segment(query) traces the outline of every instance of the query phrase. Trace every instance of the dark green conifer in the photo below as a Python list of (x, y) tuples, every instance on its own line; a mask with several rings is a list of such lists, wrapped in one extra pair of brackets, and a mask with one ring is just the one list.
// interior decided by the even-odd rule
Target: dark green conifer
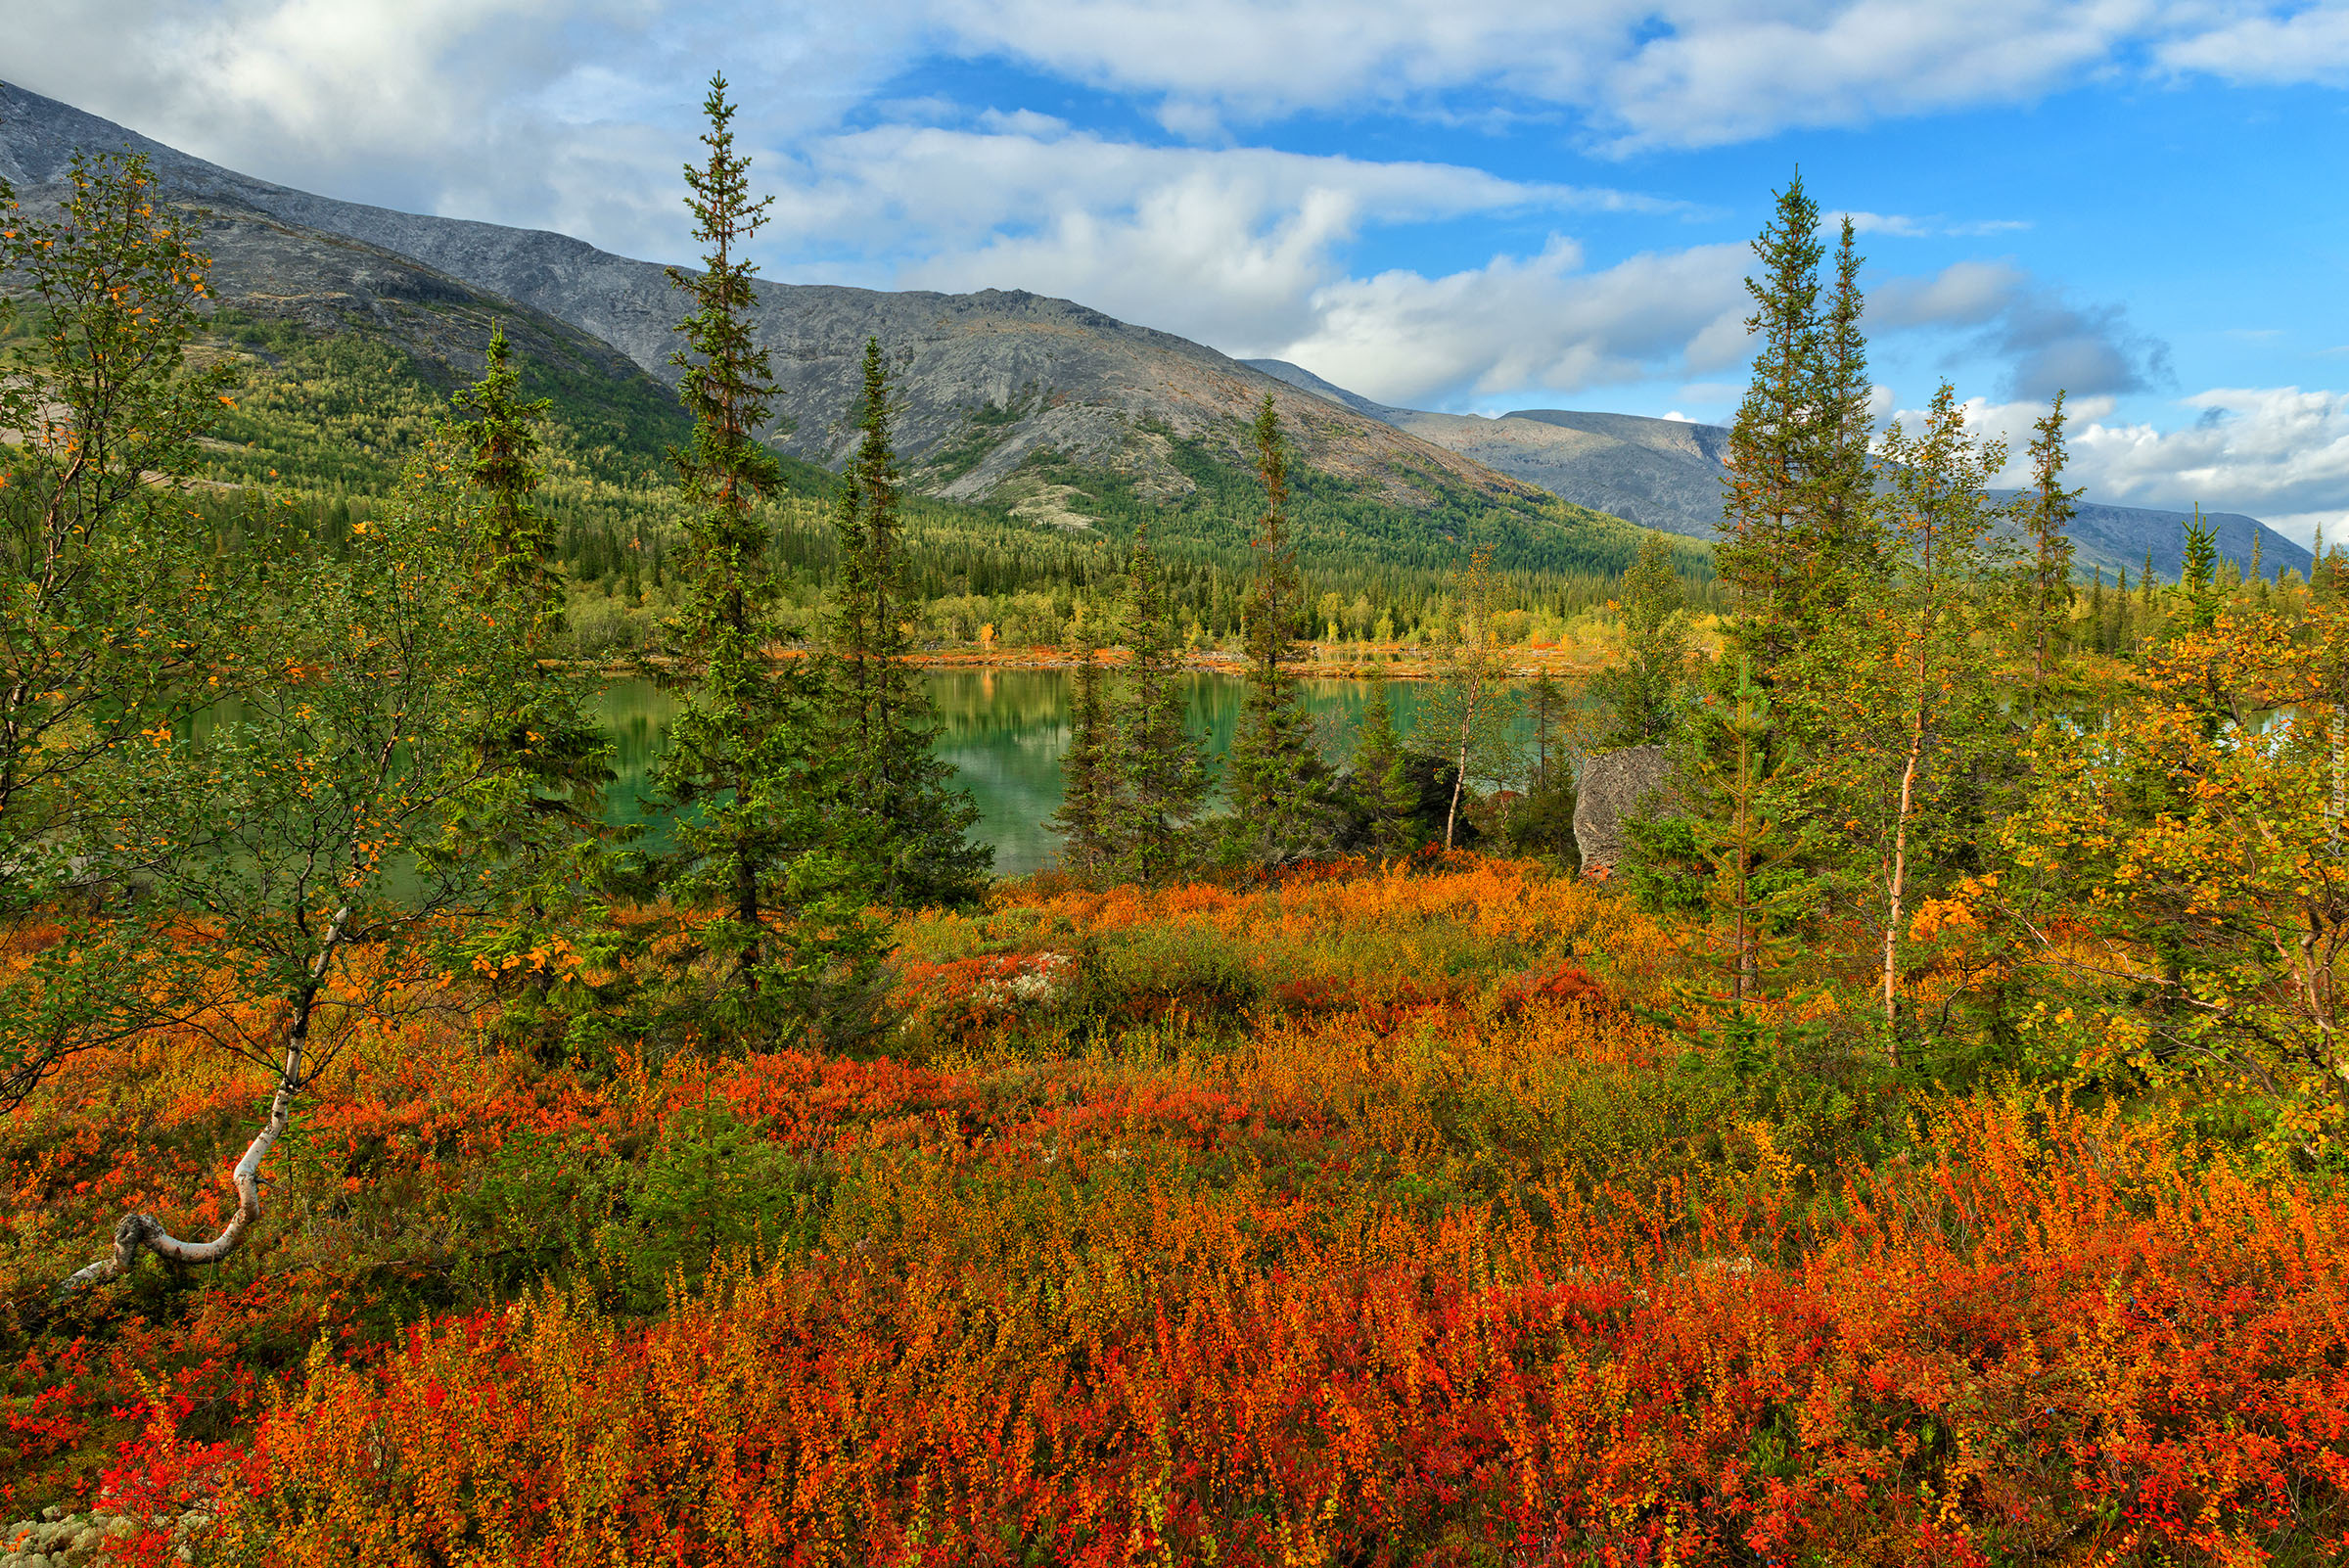
[(1360, 834), (1368, 849), (1383, 854), (1405, 853), (1417, 849), (1422, 836), (1416, 819), (1421, 791), (1408, 770), (1409, 752), (1395, 720), (1385, 666), (1373, 664), (1368, 670), (1365, 703), (1347, 778)]
[(1577, 802), (1575, 771), (1565, 739), (1575, 712), (1564, 690), (1546, 670), (1537, 677), (1527, 696), (1526, 709), (1533, 728), (1533, 759), (1522, 797), (1514, 803), (1506, 817), (1506, 836), (1519, 851), (1562, 857), (1570, 867), (1580, 864), (1572, 825)]
[(2206, 629), (2215, 623), (2219, 596), (2215, 576), (2216, 554), (2216, 531), (2214, 527), (2203, 522), (2197, 505), (2185, 527), (2186, 538), (2181, 584), (2181, 594), (2186, 606), (2188, 624), (2194, 629)]
[(752, 201), (721, 75), (706, 99), (708, 161), (685, 170), (696, 238), (708, 246), (703, 272), (668, 272), (695, 306), (678, 328), (688, 345), (671, 358), (682, 372), (678, 394), (695, 421), (691, 444), (672, 453), (681, 474), (692, 567), (682, 611), (669, 628), (664, 673), (686, 691), (655, 774), (656, 788), (677, 816), (677, 852), (666, 866), (665, 890), (677, 903), (713, 912), (691, 928), (684, 954), (707, 953), (718, 966), (718, 984), (698, 997), (682, 972), (670, 1011), (684, 1030), (738, 1032), (818, 1019), (831, 996), (855, 992), (878, 967), (883, 938), (864, 913), (871, 891), (833, 846), (839, 779), (827, 770), (826, 719), (806, 661), (769, 662), (766, 646), (776, 639), (769, 531), (762, 505), (782, 484), (779, 463), (758, 438), (775, 398), (767, 351), (751, 335), (755, 267), (740, 252), (763, 221), (769, 199)]
[(1882, 575), (1885, 551), (1872, 515), (1870, 382), (1865, 334), (1860, 325), (1865, 305), (1857, 275), (1865, 258), (1856, 254), (1854, 221), (1846, 214), (1834, 257), (1835, 284), (1819, 329), (1815, 356), (1817, 387), (1810, 475), (1814, 570), (1804, 597), (1811, 621), (1831, 615)]
[(1815, 567), (1818, 489), (1813, 482), (1819, 451), (1820, 335), (1819, 208), (1804, 191), (1799, 174), (1777, 196), (1774, 214), (1752, 245), (1762, 275), (1745, 279), (1755, 308), (1744, 324), (1760, 341), (1748, 389), (1733, 423), (1727, 454), (1722, 541), (1715, 554), (1719, 570), (1736, 592), (1736, 612), (1730, 634), (1766, 678), (1797, 642)]
[(1061, 761), (1063, 788), (1060, 809), (1045, 824), (1062, 835), (1062, 863), (1086, 880), (1101, 875), (1113, 862), (1117, 809), (1114, 742), (1104, 702), (1103, 679), (1096, 641), (1081, 601), (1073, 618), (1070, 652), (1075, 668), (1070, 718), (1072, 735)]
[(1181, 678), (1180, 647), (1174, 631), (1161, 566), (1139, 527), (1128, 560), (1124, 607), (1128, 660), (1112, 712), (1110, 750), (1115, 790), (1109, 836), (1118, 871), (1130, 880), (1156, 886), (1194, 866), (1198, 821), (1211, 782), (1201, 744), (1187, 726), (1188, 700)]
[(1329, 769), (1314, 748), (1312, 725), (1295, 678), (1282, 667), (1293, 655), (1293, 628), (1305, 596), (1287, 522), (1287, 460), (1272, 396), (1266, 394), (1252, 429), (1267, 504), (1252, 543), (1255, 571), (1241, 612), (1248, 660), (1243, 709), (1225, 763), (1226, 850), (1242, 861), (1277, 866), (1325, 852), (1334, 844), (1337, 826)]
[(2022, 498), (2028, 550), (2026, 592), (2027, 632), (2033, 657), (2034, 688), (2046, 686), (2061, 629), (2067, 623), (2074, 596), (2071, 584), (2074, 550), (2068, 531), (2081, 490), (2062, 488), (2061, 481), (2067, 458), (2063, 415), (2064, 392), (2057, 392), (2049, 414), (2034, 424), (2035, 438), (2030, 449), (2033, 471), (2032, 486)]
[(519, 373), (509, 362), (509, 346), (500, 322), (494, 322), (482, 380), (453, 393), (452, 402), (459, 411), (477, 416), (443, 428), (464, 452), (463, 474), (484, 499), (486, 512), (475, 562), (483, 575), (537, 605), (553, 597), (555, 584), (549, 561), (553, 540), (552, 522), (532, 504), (542, 476), (539, 460), (545, 444), (538, 429), (552, 405), (549, 398), (522, 399)]
[(887, 365), (876, 338), (866, 346), (857, 417), (859, 443), (844, 474), (835, 512), (838, 557), (826, 640), (835, 769), (843, 797), (839, 828), (842, 850), (865, 868), (865, 879), (881, 903), (901, 908), (969, 903), (984, 892), (993, 850), (966, 838), (978, 809), (953, 781), (953, 766), (932, 753), (940, 723), (907, 655), (911, 644), (899, 502), (901, 483), (890, 435), (891, 401)]

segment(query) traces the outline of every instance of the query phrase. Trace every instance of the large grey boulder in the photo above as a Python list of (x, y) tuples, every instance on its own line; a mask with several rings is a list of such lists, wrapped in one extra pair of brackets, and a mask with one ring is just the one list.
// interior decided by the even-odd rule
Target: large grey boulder
[(1585, 763), (1580, 776), (1573, 827), (1585, 876), (1611, 872), (1621, 855), (1624, 845), (1622, 819), (1647, 808), (1651, 801), (1669, 782), (1670, 768), (1663, 747), (1643, 745), (1593, 756)]

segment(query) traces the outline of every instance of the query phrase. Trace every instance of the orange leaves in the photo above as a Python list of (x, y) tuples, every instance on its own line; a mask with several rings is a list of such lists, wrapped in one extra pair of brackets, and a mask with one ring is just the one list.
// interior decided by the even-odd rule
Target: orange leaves
[(2052, 1107), (2040, 1123), (1981, 1102), (1943, 1117), (1915, 1173), (1855, 1179), (1838, 1222), (1764, 1222), (1717, 1209), (1681, 1243), (1596, 1219), (1551, 1232), (1475, 1210), (1364, 1222), (1173, 1185), (1003, 1252), (1004, 1221), (935, 1186), (904, 1189), (908, 1229), (726, 1275), (654, 1323), (617, 1321), (576, 1293), (445, 1320), (370, 1365), (319, 1355), (261, 1428), (223, 1543), (270, 1561), (421, 1563), (499, 1541), (486, 1562), (585, 1559), (610, 1541), (656, 1542), (680, 1563), (1018, 1562), (1423, 1560), (1442, 1551), (1522, 1552), (1530, 1542), (1562, 1561), (1730, 1563), (1749, 1558), (1969, 1562), (2048, 1554), (2085, 1538), (2110, 1562), (2208, 1556), (2321, 1520), (2349, 1475), (2339, 1406), (2349, 1211), (2195, 1167), (2160, 1134)]

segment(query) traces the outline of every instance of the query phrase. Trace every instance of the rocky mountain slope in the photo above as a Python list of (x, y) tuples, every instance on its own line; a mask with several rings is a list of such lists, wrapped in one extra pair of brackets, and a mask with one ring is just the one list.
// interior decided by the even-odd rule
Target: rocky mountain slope
[[(1497, 418), (1439, 413), (1381, 405), (1285, 361), (1256, 358), (1250, 365), (1358, 413), (1386, 422), (1577, 503), (1664, 531), (1711, 540), (1721, 519), (1721, 485), (1729, 432), (1723, 427), (1621, 414), (1536, 409), (1514, 411)], [(2149, 551), (2157, 573), (2174, 578), (2182, 567), (2185, 513), (2081, 501), (2071, 532), (2081, 571), (2141, 573)], [(2264, 571), (2309, 570), (2311, 552), (2248, 515), (2205, 512), (2205, 519), (2217, 528), (2220, 556), (2248, 565), (2256, 537)]]
[[(878, 336), (893, 357), (904, 402), (898, 442), (918, 486), (949, 499), (992, 498), (1036, 521), (1083, 529), (1110, 508), (1103, 490), (1155, 503), (1178, 502), (1201, 490), (1198, 463), (1246, 470), (1245, 420), (1270, 392), (1301, 462), (1359, 506), (1409, 516), (1497, 507), (1524, 525), (1602, 531), (1611, 525), (1447, 445), (1312, 394), (1194, 343), (1109, 317), (1077, 303), (1021, 293), (893, 293), (763, 281), (758, 334), (772, 351), (781, 394), (774, 439), (789, 454), (830, 466), (845, 456), (852, 438), (845, 423), (865, 340)], [(403, 316), (400, 300), (438, 289), (446, 304), (464, 291), (510, 300), (617, 348), (645, 372), (668, 381), (680, 302), (662, 266), (607, 254), (568, 236), (405, 213), (299, 192), (229, 171), (22, 88), (0, 85), (0, 172), (34, 193), (60, 176), (74, 150), (131, 147), (151, 157), (170, 196), (207, 208), (224, 269), (284, 276), (326, 298), (321, 307)], [(363, 257), (372, 289), (348, 287)], [(246, 245), (266, 230), (275, 251)]]

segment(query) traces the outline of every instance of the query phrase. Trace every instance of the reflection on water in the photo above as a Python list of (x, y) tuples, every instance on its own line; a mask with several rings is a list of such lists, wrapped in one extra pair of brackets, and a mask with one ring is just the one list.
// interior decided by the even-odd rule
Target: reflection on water
[[(951, 763), (980, 810), (971, 836), (995, 847), (994, 874), (1014, 877), (1052, 864), (1059, 840), (1041, 825), (1060, 806), (1060, 761), (1068, 741), (1067, 713), (1075, 674), (1066, 669), (929, 670), (924, 679), (943, 725), (934, 751)], [(678, 706), (676, 698), (642, 680), (617, 682), (599, 696), (597, 715), (615, 744), (616, 781), (608, 812), (615, 821), (648, 823), (657, 833), (660, 819), (645, 804), (649, 772)], [(1310, 678), (1301, 683), (1326, 755), (1341, 759), (1350, 749), (1368, 689), (1366, 681)], [(1211, 754), (1219, 762), (1229, 745), (1241, 707), (1245, 684), (1235, 676), (1194, 672), (1185, 676), (1191, 728), (1207, 736)], [(1418, 683), (1398, 681), (1389, 688), (1398, 722), (1406, 736), (1427, 689)]]

